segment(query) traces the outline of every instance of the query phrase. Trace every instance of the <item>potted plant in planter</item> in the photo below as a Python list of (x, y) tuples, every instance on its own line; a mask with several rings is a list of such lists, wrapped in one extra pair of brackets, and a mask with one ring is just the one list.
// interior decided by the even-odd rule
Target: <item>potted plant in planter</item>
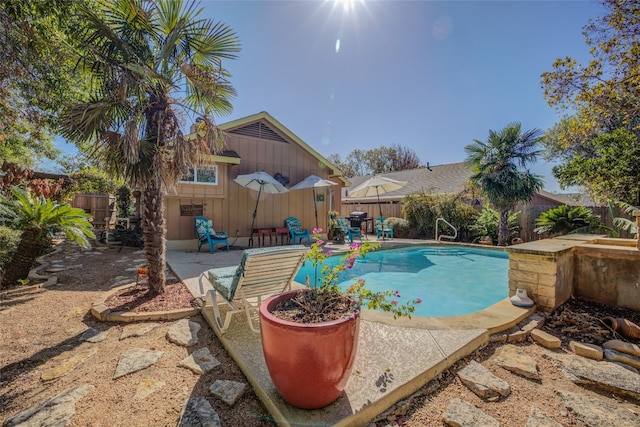
[(379, 247), (378, 243), (353, 244), (349, 252), (333, 267), (323, 263), (332, 253), (323, 251), (324, 242), (319, 239), (320, 229), (314, 229), (314, 240), (305, 258), (315, 266), (315, 277), (307, 280), (307, 287), (282, 293), (266, 299), (260, 306), (260, 324), (263, 352), (270, 375), (277, 390), (283, 399), (294, 406), (305, 409), (316, 409), (329, 405), (339, 397), (349, 379), (357, 351), (361, 308), (378, 309), (393, 313), (394, 317), (411, 315), (419, 299), (400, 305), (394, 298), (399, 297), (399, 291), (372, 292), (364, 286), (364, 280), (360, 279), (343, 292), (338, 285), (340, 272), (352, 267), (359, 256)]

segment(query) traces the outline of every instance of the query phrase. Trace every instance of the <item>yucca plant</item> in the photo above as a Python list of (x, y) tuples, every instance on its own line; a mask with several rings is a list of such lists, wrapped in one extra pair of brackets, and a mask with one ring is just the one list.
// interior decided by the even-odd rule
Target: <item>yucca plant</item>
[(4, 271), (1, 287), (8, 287), (26, 278), (36, 258), (45, 252), (50, 245), (52, 233), (60, 232), (64, 233), (69, 241), (75, 242), (84, 247), (90, 247), (90, 239), (95, 238), (93, 227), (89, 221), (90, 215), (78, 208), (74, 208), (67, 204), (59, 204), (49, 199), (35, 196), (30, 192), (19, 187), (12, 187), (11, 196), (0, 195), (0, 216), (6, 221), (6, 225), (12, 228), (21, 230), (22, 232), (18, 246), (11, 259)]

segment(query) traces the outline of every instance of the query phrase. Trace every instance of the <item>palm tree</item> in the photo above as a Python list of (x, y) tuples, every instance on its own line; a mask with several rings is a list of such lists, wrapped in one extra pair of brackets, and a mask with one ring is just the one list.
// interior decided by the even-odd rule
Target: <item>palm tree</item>
[[(63, 134), (73, 141), (90, 144), (90, 154), (103, 162), (106, 170), (124, 179), (131, 188), (140, 188), (143, 192), (142, 226), (145, 256), (148, 268), (150, 290), (159, 293), (164, 293), (165, 275), (165, 222), (163, 202), (163, 193), (199, 163), (211, 162), (212, 155), (222, 148), (221, 133), (207, 114), (229, 113), (232, 109), (230, 100), (236, 93), (228, 81), (229, 74), (222, 66), (222, 59), (233, 59), (239, 50), (239, 43), (235, 34), (227, 25), (197, 18), (201, 11), (194, 2), (185, 3), (181, 0), (104, 0), (99, 14), (85, 8), (81, 9), (86, 27), (78, 34), (86, 50), (81, 63), (91, 68), (93, 93), (88, 101), (72, 106), (62, 119)], [(196, 121), (197, 129), (194, 137), (185, 137), (181, 130), (181, 115), (203, 113)]]
[(63, 232), (69, 241), (75, 242), (84, 247), (90, 247), (89, 239), (95, 238), (92, 225), (89, 221), (90, 215), (78, 208), (74, 208), (67, 204), (59, 204), (41, 196), (37, 197), (28, 191), (16, 186), (12, 188), (11, 196), (0, 194), (0, 216), (6, 221), (9, 226), (22, 230), (19, 244), (11, 260), (6, 267), (2, 281), (2, 287), (6, 287), (26, 278), (36, 258), (41, 255), (50, 244), (50, 236), (52, 232)]
[(498, 246), (506, 246), (508, 237), (508, 223), (509, 211), (513, 209), (518, 202), (530, 201), (537, 191), (543, 188), (541, 177), (532, 173), (528, 170), (520, 170), (531, 163), (535, 162), (540, 151), (535, 149), (536, 145), (542, 134), (538, 128), (521, 133), (521, 124), (514, 122), (497, 132), (490, 130), (486, 143), (475, 139), (473, 144), (465, 146), (465, 151), (467, 155), (466, 163), (471, 167), (473, 174), (470, 179), (482, 191), (489, 201), (500, 214), (498, 241)]

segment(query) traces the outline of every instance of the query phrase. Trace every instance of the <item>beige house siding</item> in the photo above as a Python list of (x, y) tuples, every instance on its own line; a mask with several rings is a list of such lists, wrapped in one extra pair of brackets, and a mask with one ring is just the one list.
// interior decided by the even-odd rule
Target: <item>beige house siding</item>
[[(227, 164), (218, 162), (218, 185), (179, 184), (174, 192), (166, 195), (167, 239), (181, 241), (195, 238), (193, 227), (194, 216), (181, 216), (180, 205), (203, 205), (203, 215), (212, 220), (216, 230), (227, 232), (233, 240), (238, 229), (240, 239), (238, 244), (243, 245), (247, 242), (258, 192), (242, 187), (232, 180), (239, 175), (263, 170), (272, 176), (279, 173), (289, 178), (288, 189), (311, 174), (339, 183), (333, 189), (333, 210), (340, 210), (340, 200), (341, 188), (344, 182), (340, 177), (341, 173), (305, 144), (265, 113), (254, 116), (257, 120), (243, 120), (236, 126), (220, 125), (227, 132), (226, 148), (236, 152), (240, 158), (239, 164)], [(292, 216), (299, 218), (304, 228), (314, 229), (315, 225), (314, 205), (311, 188), (280, 194), (261, 194), (254, 227), (283, 227), (285, 218)], [(238, 134), (233, 131), (256, 121), (260, 122), (279, 136), (282, 140), (267, 139)], [(319, 227), (326, 230), (329, 205), (329, 188), (318, 188), (315, 194), (324, 196), (324, 201), (317, 201)]]

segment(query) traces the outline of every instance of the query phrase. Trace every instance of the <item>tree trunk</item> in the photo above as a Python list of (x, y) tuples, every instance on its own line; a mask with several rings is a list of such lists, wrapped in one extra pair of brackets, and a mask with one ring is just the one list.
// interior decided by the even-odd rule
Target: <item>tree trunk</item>
[(23, 231), (20, 242), (10, 262), (6, 267), (2, 281), (2, 288), (18, 283), (19, 279), (26, 279), (37, 257), (42, 253), (43, 247), (42, 240), (40, 237), (41, 230), (36, 228), (30, 228)]
[(144, 190), (144, 210), (142, 216), (142, 225), (145, 256), (148, 268), (148, 281), (150, 288), (150, 292), (159, 294), (164, 293), (165, 279), (165, 235), (164, 231), (165, 223), (163, 204), (163, 197), (161, 189), (161, 179), (159, 173), (149, 182)]
[(508, 240), (508, 225), (509, 209), (500, 211), (500, 218), (498, 234), (498, 246), (507, 246)]

